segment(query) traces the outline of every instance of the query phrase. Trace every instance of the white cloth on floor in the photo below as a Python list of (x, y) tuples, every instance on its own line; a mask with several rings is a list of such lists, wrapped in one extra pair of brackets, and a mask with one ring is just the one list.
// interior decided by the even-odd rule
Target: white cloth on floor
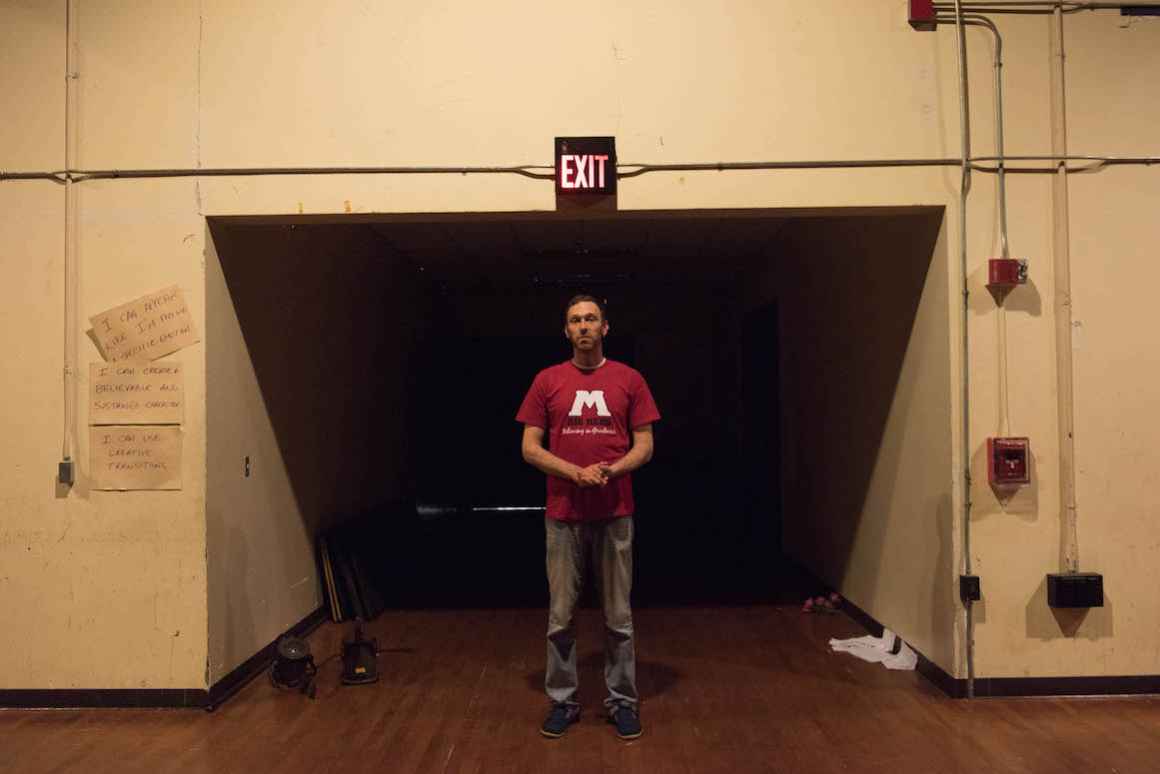
[(840, 640), (833, 637), (828, 641), (833, 651), (847, 653), (870, 663), (881, 663), (889, 669), (896, 670), (913, 670), (917, 663), (917, 654), (910, 648), (892, 631), (884, 628), (881, 637), (865, 636)]

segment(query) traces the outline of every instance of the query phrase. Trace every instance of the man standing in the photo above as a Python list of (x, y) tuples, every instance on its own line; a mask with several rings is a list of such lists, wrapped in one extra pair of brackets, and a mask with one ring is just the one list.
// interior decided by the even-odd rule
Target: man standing
[(580, 716), (574, 611), (583, 586), (587, 556), (601, 596), (605, 623), (605, 677), (608, 693), (604, 705), (620, 739), (635, 739), (641, 735), (630, 596), (632, 578), (633, 500), (630, 473), (650, 461), (653, 450), (652, 423), (661, 418), (642, 374), (626, 365), (603, 357), (603, 341), (610, 328), (602, 303), (590, 295), (577, 295), (566, 306), (564, 334), (574, 349), (570, 360), (543, 370), (536, 376), (515, 418), (524, 424), (522, 447), (523, 460), (547, 474), (546, 563), (550, 594), (545, 689), (553, 705), (540, 730), (545, 737), (559, 738)]

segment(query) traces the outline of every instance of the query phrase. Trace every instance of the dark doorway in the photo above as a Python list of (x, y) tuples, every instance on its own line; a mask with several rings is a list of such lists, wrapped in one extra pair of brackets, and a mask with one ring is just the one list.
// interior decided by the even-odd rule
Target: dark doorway
[[(607, 299), (612, 328), (605, 353), (638, 369), (647, 378), (664, 417), (655, 427), (656, 455), (634, 478), (637, 506), (635, 604), (735, 604), (800, 599), (813, 583), (783, 558), (782, 399), (787, 382), (778, 298), (800, 304), (827, 297), (820, 278), (806, 296), (783, 267), (811, 261), (808, 252), (780, 237), (789, 222), (825, 230), (827, 219), (762, 210), (599, 214), (533, 213), (351, 217), (323, 222), (299, 217), (285, 223), (215, 220), (214, 238), (235, 313), (302, 522), (310, 534), (352, 523), (389, 607), (543, 606), (547, 598), (543, 545), (544, 477), (521, 460), (515, 412), (536, 371), (570, 357), (562, 329), (563, 302), (582, 290)], [(846, 354), (831, 353), (818, 369), (845, 368)], [(893, 217), (888, 213), (834, 218), (847, 224)], [(217, 501), (230, 503), (228, 481)]]
[[(545, 598), (542, 515), (544, 476), (519, 457), (520, 426), (513, 421), (516, 410), (537, 371), (571, 356), (562, 334), (563, 304), (573, 293), (585, 290), (608, 299), (611, 325), (606, 354), (640, 370), (649, 381), (664, 416), (655, 429), (657, 452), (652, 462), (634, 476), (637, 505), (636, 602), (640, 605), (766, 599), (778, 545), (776, 447), (776, 314), (770, 309), (755, 315), (744, 314), (740, 278), (729, 271), (712, 278), (683, 266), (644, 279), (608, 272), (538, 283), (533, 274), (479, 282), (466, 266), (420, 282), (429, 317), (416, 339), (409, 377), (409, 452), (415, 512), (408, 516), (406, 548), (391, 574), (397, 604), (431, 606), (541, 605)], [(753, 387), (748, 386), (747, 368), (760, 369)]]

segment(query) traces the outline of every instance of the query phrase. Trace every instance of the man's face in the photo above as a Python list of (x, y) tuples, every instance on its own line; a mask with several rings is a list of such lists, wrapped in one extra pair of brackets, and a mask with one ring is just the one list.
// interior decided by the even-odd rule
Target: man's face
[(566, 318), (565, 333), (574, 348), (579, 351), (589, 351), (601, 346), (602, 341), (608, 330), (608, 325), (603, 319), (599, 308), (595, 303), (588, 301), (582, 301), (569, 308)]

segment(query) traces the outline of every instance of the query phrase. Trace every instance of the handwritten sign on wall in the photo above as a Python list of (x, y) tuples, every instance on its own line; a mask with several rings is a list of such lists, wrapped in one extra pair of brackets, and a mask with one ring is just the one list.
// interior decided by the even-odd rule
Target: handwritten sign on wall
[(199, 341), (189, 309), (178, 286), (171, 286), (90, 318), (94, 335), (107, 361), (116, 362), (128, 360), (149, 361), (172, 353)]
[(182, 430), (179, 426), (95, 426), (90, 428), (90, 466), (93, 490), (181, 490)]
[(175, 361), (157, 361), (145, 363), (127, 361), (118, 363), (90, 363), (89, 391), (90, 395), (89, 423), (93, 425), (124, 424), (180, 424), (183, 419), (184, 399), (182, 365)]

